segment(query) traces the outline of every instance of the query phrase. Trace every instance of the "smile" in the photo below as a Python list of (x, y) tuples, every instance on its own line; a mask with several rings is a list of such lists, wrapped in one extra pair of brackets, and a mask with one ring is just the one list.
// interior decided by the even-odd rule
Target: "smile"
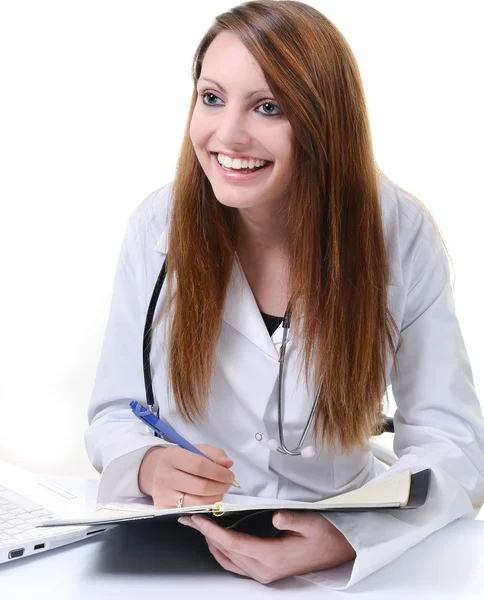
[(230, 157), (221, 153), (214, 153), (217, 157), (218, 161), (221, 165), (231, 169), (239, 170), (242, 169), (252, 169), (261, 167), (267, 164), (269, 161), (262, 159), (248, 157), (246, 158), (237, 158)]
[[(254, 159), (241, 161), (241, 159), (235, 159), (232, 163), (232, 159), (221, 154), (211, 153), (211, 158), (215, 166), (216, 170), (225, 180), (233, 182), (241, 182), (256, 178), (268, 172), (274, 163), (267, 161), (252, 160)], [(242, 165), (244, 162), (249, 164), (249, 166), (244, 168)], [(223, 157), (224, 164), (220, 163), (219, 157)], [(225, 166), (225, 160), (231, 166)], [(252, 169), (250, 166), (253, 162)]]

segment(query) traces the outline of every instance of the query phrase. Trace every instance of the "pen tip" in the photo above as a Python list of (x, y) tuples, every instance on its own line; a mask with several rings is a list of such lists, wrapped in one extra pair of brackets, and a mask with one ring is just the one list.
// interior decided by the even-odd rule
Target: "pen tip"
[(234, 480), (231, 485), (232, 485), (240, 489), (241, 487), (236, 480)]

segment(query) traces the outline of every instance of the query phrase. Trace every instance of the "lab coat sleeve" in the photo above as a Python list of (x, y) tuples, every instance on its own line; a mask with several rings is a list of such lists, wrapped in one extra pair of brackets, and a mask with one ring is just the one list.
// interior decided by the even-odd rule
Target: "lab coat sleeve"
[(154, 197), (150, 196), (131, 214), (119, 255), (115, 275), (111, 306), (91, 400), (88, 411), (89, 426), (85, 433), (86, 450), (93, 465), (101, 474), (99, 483), (97, 501), (101, 503), (120, 501), (129, 497), (143, 497), (138, 485), (138, 472), (142, 459), (150, 447), (173, 445), (154, 436), (150, 429), (134, 416), (128, 402), (134, 400), (146, 404), (142, 364), (142, 338), (149, 299), (145, 290), (151, 284), (147, 277), (145, 252), (152, 249), (147, 227)]
[(371, 481), (381, 480), (408, 468), (412, 473), (431, 468), (431, 481), (427, 502), (419, 509), (386, 509), (381, 512), (353, 513), (322, 513), (348, 540), (357, 552), (355, 560), (334, 569), (303, 575), (303, 579), (337, 590), (346, 589), (390, 562), (435, 531), (462, 517), (475, 518), (484, 501), (484, 421), (473, 383), (472, 373), (459, 324), (456, 315), (447, 259), (440, 239), (430, 223), (426, 221), (412, 260), (412, 268), (401, 330), (401, 341), (398, 350), (400, 376), (391, 375), (393, 393), (397, 407), (394, 417), (394, 449), (397, 459), (391, 467)]

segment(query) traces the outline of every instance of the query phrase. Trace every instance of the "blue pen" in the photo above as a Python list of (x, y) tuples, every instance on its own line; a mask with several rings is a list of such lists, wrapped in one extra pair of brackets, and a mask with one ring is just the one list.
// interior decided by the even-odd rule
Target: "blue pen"
[[(211, 458), (207, 456), (183, 438), (177, 433), (170, 426), (159, 419), (145, 407), (136, 401), (131, 401), (130, 406), (134, 414), (149, 427), (168, 441), (174, 443), (187, 450), (207, 458), (213, 462)], [(232, 484), (234, 486), (240, 488), (240, 485), (234, 480)]]

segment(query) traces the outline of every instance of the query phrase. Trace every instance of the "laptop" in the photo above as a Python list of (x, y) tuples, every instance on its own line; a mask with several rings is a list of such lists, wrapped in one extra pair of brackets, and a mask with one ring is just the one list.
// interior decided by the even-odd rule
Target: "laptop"
[(52, 484), (38, 475), (29, 472), (6, 461), (0, 460), (0, 564), (41, 553), (103, 533), (114, 526), (108, 525), (98, 526), (36, 527), (37, 524), (53, 519), (78, 517), (86, 513), (86, 498), (80, 497)]

